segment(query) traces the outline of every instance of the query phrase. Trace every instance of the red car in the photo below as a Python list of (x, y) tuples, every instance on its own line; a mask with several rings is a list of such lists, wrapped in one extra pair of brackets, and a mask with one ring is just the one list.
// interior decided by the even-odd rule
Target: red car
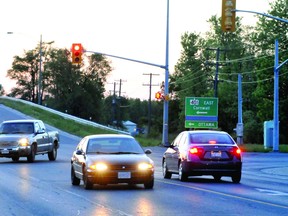
[(212, 175), (216, 181), (220, 181), (222, 176), (231, 176), (233, 183), (239, 183), (241, 179), (242, 161), (241, 151), (232, 137), (227, 133), (222, 131), (202, 130), (196, 131), (184, 131), (179, 134), (164, 153), (162, 161), (162, 169), (164, 178), (170, 179), (173, 174), (178, 174), (180, 180), (185, 181), (190, 176)]

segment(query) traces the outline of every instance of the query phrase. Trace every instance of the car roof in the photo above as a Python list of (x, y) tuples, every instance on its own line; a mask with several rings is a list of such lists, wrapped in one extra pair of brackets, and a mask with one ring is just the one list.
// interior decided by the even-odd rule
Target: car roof
[(95, 134), (93, 135), (89, 135), (84, 138), (86, 138), (90, 139), (95, 138), (130, 138), (134, 139), (135, 138), (130, 135), (122, 134)]

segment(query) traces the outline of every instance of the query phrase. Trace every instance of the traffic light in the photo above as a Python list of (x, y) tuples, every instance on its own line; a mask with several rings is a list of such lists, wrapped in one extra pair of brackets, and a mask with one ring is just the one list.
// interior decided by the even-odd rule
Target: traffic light
[(235, 30), (235, 11), (234, 11), (236, 8), (236, 0), (222, 0), (222, 12), (221, 25), (222, 31), (227, 32), (234, 32)]
[(78, 43), (74, 43), (73, 45), (72, 43), (72, 49), (71, 47), (72, 55), (72, 63), (74, 64), (78, 64), (82, 63), (82, 59), (83, 49), (82, 44)]
[(155, 93), (155, 98), (158, 100), (162, 99), (163, 97), (161, 92), (159, 91)]

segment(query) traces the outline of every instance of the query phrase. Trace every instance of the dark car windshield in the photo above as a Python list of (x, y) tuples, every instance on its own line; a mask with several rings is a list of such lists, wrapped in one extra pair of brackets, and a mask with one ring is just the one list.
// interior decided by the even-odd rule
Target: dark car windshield
[(207, 133), (196, 133), (194, 134), (190, 134), (190, 143), (193, 144), (234, 144), (234, 142), (229, 135), (225, 134)]
[(143, 154), (144, 152), (142, 148), (139, 143), (135, 140), (130, 138), (93, 138), (88, 141), (87, 149), (87, 153), (104, 154)]
[(33, 123), (3, 123), (0, 128), (0, 133), (3, 134), (18, 134), (16, 133), (23, 134), (30, 134), (34, 133), (34, 127)]

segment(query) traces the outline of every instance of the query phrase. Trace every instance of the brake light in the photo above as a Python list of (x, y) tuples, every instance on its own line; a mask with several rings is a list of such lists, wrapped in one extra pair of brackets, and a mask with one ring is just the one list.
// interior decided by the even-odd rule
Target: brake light
[(216, 144), (216, 141), (214, 140), (209, 140), (209, 144)]
[(241, 149), (237, 147), (233, 147), (230, 152), (231, 152), (232, 155), (239, 159), (241, 159)]
[(192, 154), (198, 154), (198, 150), (195, 146), (194, 148), (192, 148), (188, 151)]
[(204, 148), (197, 147), (193, 147), (189, 149), (190, 154), (192, 154), (200, 156), (202, 155), (204, 150), (202, 149)]

